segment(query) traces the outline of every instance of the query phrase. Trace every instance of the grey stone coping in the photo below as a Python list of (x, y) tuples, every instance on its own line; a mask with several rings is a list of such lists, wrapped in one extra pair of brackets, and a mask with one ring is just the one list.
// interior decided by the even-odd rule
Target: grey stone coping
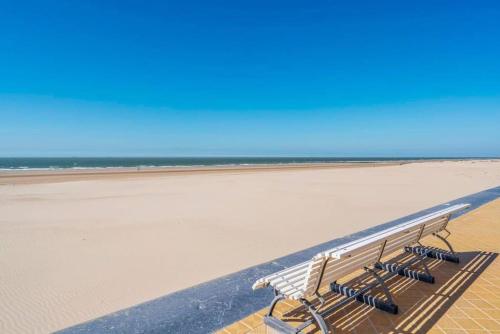
[[(277, 271), (308, 260), (318, 252), (331, 248), (348, 241), (354, 240), (380, 230), (454, 204), (466, 202), (471, 204), (471, 210), (500, 197), (500, 186), (445, 203), (351, 235), (333, 240), (262, 264), (179, 291), (161, 297), (63, 330), (59, 332), (67, 334), (90, 333), (209, 333), (222, 328), (251, 314), (267, 306), (270, 302), (273, 295), (271, 289), (263, 289), (255, 291), (251, 289), (252, 284), (259, 278)], [(454, 214), (453, 219), (464, 213)]]

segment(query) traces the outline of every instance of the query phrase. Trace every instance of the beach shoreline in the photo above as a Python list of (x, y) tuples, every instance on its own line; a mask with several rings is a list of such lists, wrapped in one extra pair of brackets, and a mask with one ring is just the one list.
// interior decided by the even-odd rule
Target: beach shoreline
[(323, 169), (373, 167), (394, 166), (406, 164), (433, 162), (443, 162), (447, 161), (452, 162), (468, 161), (475, 162), (500, 162), (500, 159), (470, 159), (459, 158), (455, 159), (423, 159), (415, 160), (407, 159), (397, 160), (381, 161), (326, 162), (316, 163), (312, 162), (302, 163), (287, 163), (277, 164), (273, 163), (265, 164), (243, 164), (179, 166), (157, 167), (146, 167), (142, 166), (134, 167), (103, 167), (36, 169), (37, 168), (21, 169), (6, 169), (0, 170), (0, 185), (62, 182), (108, 178), (124, 178), (150, 176), (163, 176), (179, 174), (212, 173), (257, 172), (264, 172), (301, 169)]
[(259, 164), (237, 165), (203, 166), (161, 167), (108, 167), (104, 168), (100, 167), (80, 169), (66, 168), (45, 170), (27, 169), (0, 170), (0, 184), (35, 183), (44, 183), (59, 182), (105, 178), (124, 178), (150, 176), (164, 176), (182, 174), (225, 173), (244, 172), (265, 172), (300, 169), (320, 169), (343, 168), (372, 167), (399, 165), (413, 162), (403, 161), (357, 162), (351, 163), (347, 162), (321, 163)]

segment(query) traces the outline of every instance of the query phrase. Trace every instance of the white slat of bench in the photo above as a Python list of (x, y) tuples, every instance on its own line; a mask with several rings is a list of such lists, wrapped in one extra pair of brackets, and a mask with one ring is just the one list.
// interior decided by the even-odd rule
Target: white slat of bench
[(286, 286), (281, 289), (279, 289), (280, 293), (289, 295), (294, 293), (298, 291), (303, 291), (303, 281), (301, 284), (299, 283), (294, 284)]
[(298, 273), (302, 271), (304, 275), (308, 266), (310, 261), (306, 261), (308, 262), (301, 263), (291, 267), (261, 278), (255, 282), (252, 288), (254, 289), (261, 288), (271, 285), (273, 286), (273, 282), (277, 283), (281, 280), (285, 280), (290, 277), (292, 277)]
[(385, 248), (384, 249), (383, 256), (386, 256), (391, 254), (395, 252), (395, 251), (402, 250), (405, 246), (409, 246), (417, 242), (415, 236), (414, 238), (405, 240), (400, 240), (396, 242), (389, 242), (387, 243)]
[(285, 285), (289, 282), (291, 283), (296, 282), (306, 276), (307, 270), (302, 270), (292, 275), (291, 275), (285, 278), (281, 278), (270, 281), (269, 284), (275, 287), (279, 288)]
[(280, 288), (288, 284), (293, 284), (298, 282), (304, 280), (307, 272), (306, 270), (302, 270), (304, 271), (297, 272), (296, 275), (289, 277), (285, 279), (271, 281), (269, 284), (279, 289)]
[(305, 282), (306, 282), (307, 277), (305, 274), (300, 277), (296, 278), (300, 280), (295, 282), (291, 282), (288, 284), (278, 288), (279, 287), (273, 286), (273, 288), (277, 289), (280, 293), (288, 295), (292, 294), (298, 291), (303, 291)]
[[(447, 216), (452, 213), (470, 207), (467, 204), (453, 206), (425, 216), (413, 220), (382, 231), (378, 233), (338, 247), (326, 252), (321, 253), (316, 256), (317, 262), (321, 263), (320, 258), (325, 258), (332, 257), (338, 259), (348, 259), (352, 264), (341, 268), (335, 268), (328, 265), (320, 268), (324, 270), (322, 275), (318, 274), (315, 269), (309, 272), (304, 295), (315, 293), (318, 284), (318, 280), (321, 276), (321, 280), (319, 288), (352, 272), (366, 266), (372, 265), (378, 258), (379, 252), (376, 251), (384, 241), (387, 241), (383, 254), (387, 255), (397, 250), (414, 243), (426, 235), (441, 229), (445, 227), (447, 223)], [(376, 256), (372, 258), (368, 257), (360, 259), (356, 259), (356, 254), (363, 253), (367, 251), (372, 251)], [(424, 226), (424, 230), (420, 236), (421, 227)], [(430, 224), (429, 228), (425, 229), (425, 224)]]
[(280, 273), (280, 275), (272, 278), (268, 280), (268, 283), (272, 285), (279, 282), (284, 280), (288, 280), (305, 273), (306, 272), (308, 267), (309, 261), (307, 263), (303, 263), (300, 267), (296, 268), (292, 271), (289, 271), (285, 273)]
[[(319, 278), (321, 271), (323, 271), (322, 283), (320, 287), (329, 284), (329, 282), (336, 280), (365, 266), (373, 264), (378, 258), (380, 250), (381, 244), (373, 243), (367, 248), (365, 248), (354, 254), (349, 258), (344, 258), (336, 260), (333, 259), (328, 262), (325, 268), (323, 268), (323, 260), (325, 260), (322, 256), (318, 257), (318, 261), (315, 261), (311, 264), (309, 273), (306, 275), (308, 283), (305, 291), (308, 292), (313, 293), (316, 288), (317, 281)], [(415, 242), (419, 229), (417, 228), (409, 234), (400, 236), (402, 238), (396, 238), (392, 248), (400, 248), (404, 245)], [(282, 285), (274, 286), (279, 289)], [(302, 278), (299, 282), (303, 282)]]
[(355, 246), (365, 241), (378, 240), (376, 239), (383, 240), (383, 235), (389, 235), (398, 231), (404, 231), (406, 227), (418, 225), (422, 224), (425, 222), (429, 223), (434, 219), (438, 219), (449, 214), (468, 208), (471, 204), (457, 204), (447, 208), (428, 214), (383, 230), (372, 234), (366, 237), (358, 239), (353, 241), (336, 247), (319, 254), (326, 256), (331, 256), (331, 254), (350, 247)]
[[(341, 259), (329, 258), (331, 259), (319, 256), (315, 259), (320, 268), (309, 273), (305, 289), (306, 293), (314, 293), (321, 275), (322, 275), (321, 281), (323, 286), (352, 272), (364, 267), (368, 263), (372, 263), (376, 261), (379, 253), (380, 245), (372, 244), (372, 248), (367, 249), (349, 258)], [(325, 267), (323, 269), (323, 264), (327, 259), (328, 261)]]
[(364, 267), (369, 264), (375, 263), (378, 257), (378, 254), (374, 253), (375, 254), (370, 254), (360, 257), (353, 258), (348, 261), (344, 261), (340, 264), (332, 265), (329, 264), (334, 261), (329, 262), (325, 268), (325, 272), (323, 274), (323, 280), (330, 275), (335, 276), (334, 280), (339, 279), (348, 274)]
[(426, 225), (423, 232), (423, 236), (425, 236), (429, 235), (433, 233), (436, 233), (442, 230), (446, 227), (447, 223), (446, 221), (443, 225), (443, 223), (430, 224)]
[[(372, 265), (373, 263), (377, 261), (382, 243), (373, 242), (372, 244), (365, 245), (356, 252), (352, 252), (343, 257), (337, 258), (337, 261), (329, 261), (324, 270), (322, 279), (322, 283), (319, 287), (329, 284), (329, 282), (339, 279), (348, 274), (366, 266)], [(415, 243), (420, 233), (420, 226), (416, 226), (408, 229), (409, 233), (396, 234), (387, 239), (383, 254), (387, 255), (406, 246)], [(308, 284), (308, 288), (314, 288), (317, 283), (318, 274), (311, 274), (309, 278), (311, 285)]]
[(304, 297), (304, 291), (302, 290), (297, 290), (299, 291), (292, 293), (294, 294), (287, 295), (288, 298), (294, 300), (299, 300), (299, 299)]
[(403, 223), (364, 238), (358, 239), (357, 241), (332, 249), (332, 250), (321, 253), (324, 256), (330, 256), (338, 258), (345, 256), (348, 256), (349, 252), (361, 248), (365, 245), (375, 242), (380, 242), (395, 234), (405, 233), (405, 232), (413, 227), (417, 227), (423, 224), (429, 224), (444, 218), (450, 214), (468, 207), (468, 204), (459, 204), (422, 217), (413, 220), (409, 222)]
[(344, 249), (340, 250), (339, 253), (333, 253), (331, 257), (339, 259), (346, 259), (351, 258), (357, 254), (361, 252), (365, 252), (368, 250), (372, 251), (379, 255), (382, 245), (386, 242), (384, 249), (384, 254), (386, 254), (389, 245), (396, 243), (412, 243), (417, 241), (418, 236), (420, 232), (420, 227), (414, 227), (416, 228), (407, 229), (403, 232), (386, 237), (383, 239), (378, 239), (374, 240), (370, 243), (366, 243), (356, 248), (352, 246), (348, 249), (344, 251)]
[[(327, 258), (315, 256), (311, 261), (311, 263), (308, 269), (308, 271), (306, 275), (307, 278), (305, 283), (304, 284), (304, 290), (306, 294), (308, 291), (312, 291), (315, 287), (315, 283), (320, 275), (321, 275), (321, 271), (323, 270), (323, 266)], [(310, 294), (314, 293), (314, 291), (310, 293)]]
[[(368, 251), (356, 255), (348, 259), (335, 259), (333, 258), (328, 261), (324, 269), (325, 273), (324, 274), (328, 271), (335, 270), (341, 270), (348, 267), (357, 267), (357, 269), (361, 268), (364, 263), (376, 261), (378, 256), (378, 250), (379, 250), (377, 245), (371, 249), (368, 249)], [(311, 275), (311, 279), (312, 278), (315, 274)]]
[(329, 256), (337, 258), (341, 258), (348, 257), (352, 256), (351, 252), (358, 252), (366, 247), (370, 247), (374, 243), (379, 244), (389, 239), (410, 234), (413, 232), (416, 233), (422, 224), (423, 223), (415, 223), (412, 225), (407, 225), (399, 227), (399, 228), (374, 237), (370, 237), (359, 240), (359, 242), (350, 246), (342, 248), (333, 252), (322, 255), (325, 256)]
[(292, 267), (283, 270), (264, 277), (258, 280), (270, 283), (269, 282), (275, 279), (286, 277), (287, 275), (292, 274), (302, 269), (307, 267), (310, 261), (306, 261), (308, 262), (301, 263)]
[[(332, 266), (328, 265), (325, 267), (320, 288), (328, 284), (332, 281), (339, 279), (348, 274), (365, 266), (373, 264), (378, 258), (377, 248), (378, 250), (377, 241), (359, 250), (363, 254), (370, 253), (373, 255), (360, 257), (354, 254), (358, 253), (349, 254), (345, 257), (340, 257), (350, 264), (343, 266)], [(421, 224), (410, 227), (406, 226), (408, 233), (398, 234), (389, 237), (385, 246), (383, 254), (388, 255), (396, 251), (401, 249), (405, 246), (410, 245), (418, 241), (418, 238), (420, 234)], [(423, 232), (421, 237), (434, 232), (439, 229), (446, 223), (446, 219), (440, 219), (432, 223), (432, 225)], [(312, 281), (316, 278), (315, 275), (311, 275), (309, 279)], [(375, 247), (371, 246), (375, 244)]]

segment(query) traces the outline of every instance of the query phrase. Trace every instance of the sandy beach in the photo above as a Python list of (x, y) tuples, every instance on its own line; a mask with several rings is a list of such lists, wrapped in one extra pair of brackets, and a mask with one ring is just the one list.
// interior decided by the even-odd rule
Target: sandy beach
[(500, 185), (500, 161), (479, 161), (452, 161), (375, 165), (335, 165), (230, 169), (146, 173), (120, 172), (41, 175), (0, 173), (0, 333), (43, 333), (65, 328), (169, 293), (339, 237), (469, 194)]

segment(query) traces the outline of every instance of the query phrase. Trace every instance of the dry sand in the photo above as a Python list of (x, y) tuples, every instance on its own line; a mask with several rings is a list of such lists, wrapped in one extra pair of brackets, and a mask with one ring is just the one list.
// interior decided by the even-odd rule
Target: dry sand
[(207, 280), (351, 233), (469, 194), (500, 185), (500, 161), (459, 161), (455, 162), (430, 162), (372, 167), (333, 168), (335, 167), (260, 170), (254, 169), (183, 173), (129, 174), (116, 177), (116, 173), (96, 176), (88, 175), (23, 178), (0, 175), (0, 333), (39, 333), (57, 330), (125, 308)]

